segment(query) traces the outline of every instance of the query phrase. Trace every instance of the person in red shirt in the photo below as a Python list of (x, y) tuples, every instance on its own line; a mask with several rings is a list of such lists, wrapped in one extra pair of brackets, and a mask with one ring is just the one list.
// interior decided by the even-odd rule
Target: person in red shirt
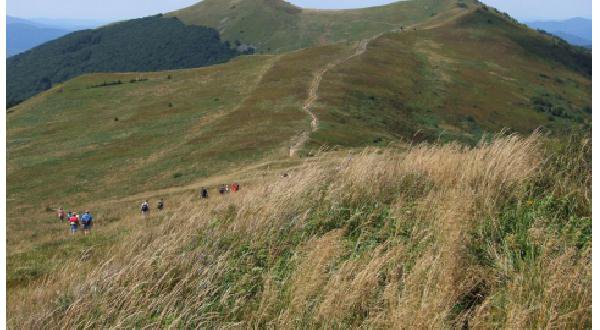
[(74, 212), (69, 219), (68, 219), (70, 227), (70, 230), (71, 234), (75, 234), (77, 232), (79, 225), (79, 218)]

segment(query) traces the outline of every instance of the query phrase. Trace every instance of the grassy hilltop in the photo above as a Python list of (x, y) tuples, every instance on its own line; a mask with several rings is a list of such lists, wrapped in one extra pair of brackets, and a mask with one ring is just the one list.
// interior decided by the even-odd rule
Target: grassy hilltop
[[(590, 149), (585, 133), (591, 128), (591, 54), (534, 31), (493, 10), (473, 1), (414, 0), (361, 10), (319, 11), (296, 8), (279, 0), (207, 1), (165, 16), (218, 29), (223, 40), (255, 45), (263, 55), (239, 56), (229, 62), (202, 68), (160, 71), (86, 74), (59, 84), (9, 110), (8, 117), (8, 262), (9, 316), (12, 327), (153, 326), (332, 327), (432, 327), (491, 326), (508, 327), (587, 326), (591, 321), (591, 264)], [(77, 210), (92, 209), (98, 220), (94, 235), (68, 237), (66, 225), (57, 223), (52, 210), (59, 206)], [(197, 189), (235, 181), (242, 182), (242, 193), (198, 204)], [(167, 211), (141, 224), (136, 209), (141, 199), (167, 198)], [(487, 134), (503, 130), (518, 135), (491, 139)], [(289, 180), (279, 180), (282, 172), (293, 173)], [(527, 138), (538, 127), (544, 132)]]
[(176, 17), (187, 24), (208, 26), (218, 30), (224, 40), (252, 45), (261, 53), (278, 53), (308, 47), (343, 41), (356, 41), (384, 32), (415, 24), (422, 24), (426, 22), (441, 21), (453, 15), (468, 10), (467, 2), (472, 5), (472, 1), (427, 0), (415, 1), (401, 1), (384, 6), (360, 9), (340, 10), (320, 10), (300, 8), (281, 0), (205, 0), (193, 6), (166, 15)]
[(591, 94), (590, 57), (584, 53), (556, 43), (489, 10), (480, 9), (436, 28), (427, 28), (400, 33), (390, 33), (373, 40), (365, 54), (335, 67), (327, 74), (320, 88), (320, 98), (315, 108), (321, 121), (321, 128), (313, 136), (313, 145), (329, 144), (351, 146), (368, 144), (378, 140), (382, 143), (403, 138), (418, 142), (425, 140), (459, 140), (469, 143), (477, 142), (483, 132), (495, 132), (508, 128), (515, 132), (526, 133), (543, 126), (556, 133), (574, 126), (591, 127)]

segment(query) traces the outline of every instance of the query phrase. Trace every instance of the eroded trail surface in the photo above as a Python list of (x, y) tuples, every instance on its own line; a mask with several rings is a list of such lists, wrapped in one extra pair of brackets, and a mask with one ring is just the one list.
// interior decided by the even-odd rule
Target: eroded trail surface
[(365, 39), (359, 42), (354, 53), (347, 57), (336, 60), (327, 64), (327, 65), (316, 72), (309, 88), (308, 95), (303, 106), (303, 111), (310, 115), (311, 119), (311, 124), (310, 131), (304, 131), (292, 141), (289, 152), (291, 157), (295, 156), (299, 150), (301, 150), (308, 140), (310, 134), (318, 130), (319, 122), (318, 118), (312, 109), (319, 96), (318, 93), (320, 85), (324, 75), (330, 70), (338, 65), (361, 55), (366, 51), (370, 42), (383, 34), (379, 34), (368, 39)]

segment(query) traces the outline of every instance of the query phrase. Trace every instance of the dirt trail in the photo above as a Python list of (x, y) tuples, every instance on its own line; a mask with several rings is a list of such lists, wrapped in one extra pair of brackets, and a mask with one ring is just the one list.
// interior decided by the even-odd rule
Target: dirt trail
[(365, 53), (370, 42), (384, 34), (382, 33), (369, 38), (362, 40), (359, 42), (354, 53), (347, 57), (330, 62), (323, 68), (316, 72), (309, 88), (308, 95), (303, 106), (303, 110), (311, 117), (311, 126), (310, 131), (303, 131), (299, 136), (295, 137), (289, 151), (290, 157), (295, 156), (300, 149), (305, 145), (308, 140), (310, 134), (318, 130), (319, 121), (317, 116), (312, 110), (314, 104), (318, 98), (318, 91), (323, 77), (328, 71), (341, 64)]
[(296, 156), (298, 151), (305, 145), (309, 138), (310, 133), (315, 132), (318, 128), (319, 121), (317, 115), (311, 110), (318, 97), (318, 91), (323, 77), (330, 69), (351, 59), (362, 55), (367, 50), (369, 43), (385, 34), (390, 33), (406, 32), (417, 29), (422, 30), (426, 30), (438, 28), (444, 25), (454, 21), (459, 17), (473, 11), (474, 9), (466, 11), (457, 8), (449, 13), (448, 17), (443, 17), (436, 21), (419, 24), (415, 24), (386, 31), (373, 36), (367, 39), (361, 40), (357, 46), (355, 53), (346, 58), (338, 59), (328, 64), (323, 68), (316, 72), (309, 88), (308, 96), (303, 106), (303, 110), (311, 116), (311, 127), (310, 131), (304, 131), (292, 140), (289, 150), (289, 156), (292, 157)]
[(284, 172), (289, 173), (310, 166), (315, 162), (323, 162), (323, 161), (335, 163), (346, 157), (346, 153), (332, 152), (326, 156), (323, 156), (317, 159), (291, 160), (288, 158), (263, 161), (237, 168), (229, 169), (224, 173), (197, 180), (188, 184), (181, 186), (172, 187), (144, 192), (120, 198), (116, 198), (101, 202), (101, 204), (111, 205), (115, 203), (124, 202), (139, 202), (143, 200), (180, 194), (197, 192), (200, 188), (205, 187), (212, 189), (224, 183), (239, 182), (243, 187), (265, 177), (274, 178), (278, 178), (280, 174)]

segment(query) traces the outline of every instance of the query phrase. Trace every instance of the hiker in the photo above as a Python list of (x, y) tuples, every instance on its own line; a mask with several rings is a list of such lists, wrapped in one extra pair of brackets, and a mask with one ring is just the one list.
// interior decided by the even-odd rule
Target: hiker
[(84, 214), (81, 217), (81, 222), (83, 225), (84, 234), (87, 235), (91, 230), (93, 218), (89, 210), (86, 210)]
[(75, 234), (76, 233), (79, 226), (79, 218), (74, 213), (69, 217), (68, 221), (70, 226), (70, 230), (71, 234)]
[(158, 203), (157, 208), (158, 210), (162, 211), (164, 207), (164, 203), (163, 199), (160, 199)]
[(238, 189), (238, 185), (235, 183), (234, 182), (231, 186), (231, 191), (234, 193), (236, 193)]
[(204, 188), (204, 186), (201, 190), (201, 198), (203, 199), (207, 199), (208, 197), (208, 192), (207, 188)]
[(225, 193), (229, 194), (230, 192), (230, 186), (231, 185), (227, 184), (225, 186)]
[(63, 208), (61, 206), (58, 211), (58, 218), (61, 222), (65, 220), (65, 212)]
[(141, 205), (141, 212), (142, 216), (146, 216), (149, 211), (149, 204), (147, 200), (145, 200)]
[(219, 189), (219, 194), (224, 195), (225, 193), (225, 186), (223, 185), (221, 185)]

